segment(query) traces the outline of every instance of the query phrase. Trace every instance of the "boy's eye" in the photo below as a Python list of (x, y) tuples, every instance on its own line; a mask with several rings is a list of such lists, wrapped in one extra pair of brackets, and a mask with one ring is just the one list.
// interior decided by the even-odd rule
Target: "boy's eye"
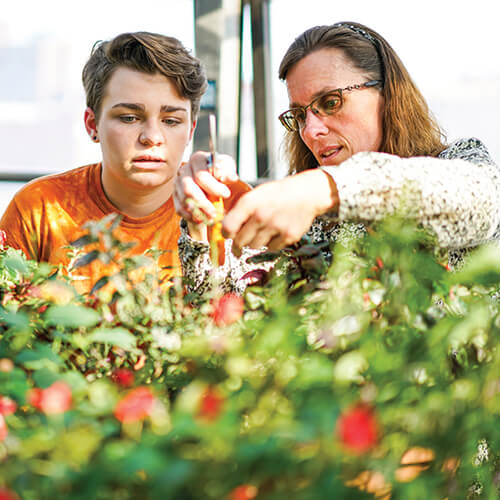
[(137, 117), (133, 115), (122, 115), (121, 117), (120, 115), (120, 120), (127, 123), (131, 123), (137, 120)]
[(166, 124), (172, 126), (177, 125), (181, 122), (178, 119), (174, 118), (166, 118), (162, 121)]

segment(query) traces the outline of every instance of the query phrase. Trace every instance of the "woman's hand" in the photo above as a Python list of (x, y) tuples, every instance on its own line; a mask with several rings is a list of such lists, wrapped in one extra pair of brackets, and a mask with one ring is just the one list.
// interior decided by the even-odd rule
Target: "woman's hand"
[(336, 186), (332, 178), (321, 170), (315, 169), (261, 185), (241, 197), (234, 207), (225, 217), (223, 223), (223, 233), (225, 237), (233, 239), (233, 250), (237, 255), (243, 246), (255, 248), (266, 246), (271, 250), (278, 250), (299, 240), (304, 233), (309, 229), (315, 217), (336, 208), (338, 204), (338, 194)]
[(224, 183), (234, 182), (238, 180), (235, 161), (229, 155), (217, 154), (216, 159), (216, 165), (212, 168), (209, 162), (210, 153), (199, 151), (192, 154), (188, 162), (184, 164), (179, 168), (174, 187), (174, 203), (177, 213), (187, 220), (190, 234), (194, 239), (206, 240), (206, 229), (199, 226), (204, 217), (207, 221), (212, 221), (216, 215), (215, 209), (210, 199), (227, 198), (231, 195), (231, 191)]

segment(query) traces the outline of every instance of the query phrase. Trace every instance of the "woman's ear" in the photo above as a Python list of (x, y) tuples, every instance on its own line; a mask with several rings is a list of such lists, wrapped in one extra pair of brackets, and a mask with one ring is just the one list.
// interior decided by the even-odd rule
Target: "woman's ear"
[(96, 119), (94, 111), (91, 108), (87, 107), (84, 113), (84, 122), (86, 130), (88, 134), (93, 142), (99, 142)]

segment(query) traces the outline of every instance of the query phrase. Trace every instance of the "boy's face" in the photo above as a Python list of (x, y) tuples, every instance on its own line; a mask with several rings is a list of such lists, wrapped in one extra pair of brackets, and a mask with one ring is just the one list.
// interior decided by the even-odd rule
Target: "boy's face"
[(151, 75), (122, 67), (116, 70), (108, 82), (101, 105), (99, 121), (95, 124), (95, 116), (92, 110), (87, 109), (85, 115), (85, 125), (91, 137), (96, 129), (103, 156), (103, 183), (116, 190), (121, 187), (144, 192), (153, 191), (173, 182), (182, 160), (183, 154), (192, 137), (195, 126), (191, 116), (191, 101), (179, 95), (173, 83), (166, 77), (160, 74)]

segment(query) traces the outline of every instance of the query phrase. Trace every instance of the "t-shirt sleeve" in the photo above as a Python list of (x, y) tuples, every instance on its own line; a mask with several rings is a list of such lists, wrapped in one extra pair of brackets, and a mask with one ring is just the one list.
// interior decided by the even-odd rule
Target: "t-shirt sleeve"
[(6, 234), (6, 244), (14, 248), (22, 250), (28, 259), (38, 260), (38, 242), (39, 236), (34, 219), (31, 204), (29, 200), (29, 196), (25, 189), (23, 189), (15, 195), (5, 211), (0, 221), (0, 229), (4, 230)]

